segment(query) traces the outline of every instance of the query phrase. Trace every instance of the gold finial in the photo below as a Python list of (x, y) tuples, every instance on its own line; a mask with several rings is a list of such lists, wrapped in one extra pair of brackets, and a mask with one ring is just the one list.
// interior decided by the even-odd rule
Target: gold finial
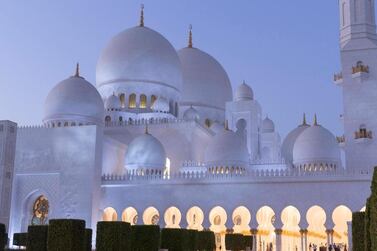
[(78, 62), (76, 65), (76, 69), (74, 77), (80, 77), (80, 67)]
[(189, 35), (188, 48), (193, 48), (192, 33), (192, 26), (190, 23), (189, 28)]
[(140, 24), (139, 25), (140, 27), (144, 27), (144, 4), (141, 4), (140, 20)]
[(303, 113), (303, 119), (302, 126), (306, 126), (307, 124), (306, 117), (306, 113)]
[(315, 113), (314, 118), (314, 126), (318, 126), (317, 116)]
[(229, 120), (225, 120), (225, 130), (229, 131), (227, 130), (229, 130), (228, 121)]
[(148, 124), (146, 124), (145, 129), (145, 134), (149, 134), (148, 128)]

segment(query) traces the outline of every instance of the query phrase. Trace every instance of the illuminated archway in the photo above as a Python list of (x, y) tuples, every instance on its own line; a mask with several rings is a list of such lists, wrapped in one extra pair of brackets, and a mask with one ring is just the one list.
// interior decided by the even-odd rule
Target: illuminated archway
[(153, 207), (150, 207), (146, 209), (143, 214), (143, 221), (145, 225), (158, 225), (160, 217), (159, 213), (157, 209)]
[(209, 229), (215, 233), (216, 241), (216, 247), (219, 248), (220, 246), (223, 247), (225, 246), (225, 240), (226, 226), (225, 226), (227, 219), (227, 214), (224, 208), (220, 207), (221, 206), (216, 206), (210, 211), (209, 216), (209, 220), (211, 225)]
[(233, 229), (235, 233), (239, 233), (248, 234), (250, 233), (250, 229), (249, 224), (251, 220), (251, 216), (250, 212), (246, 207), (242, 206), (238, 207), (233, 211), (232, 217), (232, 220), (234, 225)]
[(347, 223), (348, 221), (352, 221), (352, 212), (347, 206), (341, 205), (334, 209), (334, 210), (332, 214), (332, 219), (335, 226), (334, 227), (334, 235), (333, 233), (334, 242), (346, 244), (348, 247), (348, 228)]
[(33, 214), (31, 222), (31, 225), (43, 225), (47, 224), (48, 220), (49, 208), (49, 202), (47, 198), (45, 196), (41, 195), (34, 201), (33, 208)]
[(283, 233), (282, 244), (283, 250), (292, 251), (298, 250), (300, 247), (301, 237), (299, 224), (301, 216), (299, 211), (296, 207), (292, 206), (285, 207), (281, 214), (281, 218), (283, 225)]
[(272, 244), (271, 243), (275, 246), (275, 234), (274, 229), (275, 231), (274, 225), (273, 225), (275, 221), (275, 213), (271, 207), (267, 206), (263, 206), (257, 211), (256, 218), (258, 225), (258, 235), (259, 237), (258, 242), (262, 250), (266, 250), (268, 245)]
[(306, 212), (306, 217), (308, 225), (308, 235), (307, 233), (308, 242), (316, 245), (319, 246), (322, 244), (327, 242), (326, 227), (325, 228), (326, 217), (326, 213), (322, 207), (315, 205), (308, 209), (307, 214)]
[(125, 209), (122, 214), (122, 221), (130, 223), (132, 225), (136, 225), (138, 220), (138, 214), (135, 208), (131, 207), (129, 207)]
[(182, 218), (180, 210), (176, 207), (170, 207), (165, 211), (164, 218), (166, 226), (166, 228), (180, 228), (181, 216)]
[(116, 211), (115, 209), (111, 207), (106, 207), (108, 208), (105, 208), (103, 212), (102, 219), (104, 221), (117, 221), (118, 216)]
[(202, 226), (204, 219), (204, 214), (202, 210), (199, 207), (195, 206), (194, 206), (187, 211), (186, 216), (186, 220), (188, 224), (188, 229), (192, 229), (201, 231), (202, 229), (203, 231), (203, 226)]

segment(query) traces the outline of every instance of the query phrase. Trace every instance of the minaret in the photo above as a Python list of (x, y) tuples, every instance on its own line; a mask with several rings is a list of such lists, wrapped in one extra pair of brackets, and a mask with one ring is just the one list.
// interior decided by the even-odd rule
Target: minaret
[(367, 39), (375, 41), (377, 40), (376, 31), (375, 19), (374, 4), (374, 0), (339, 0), (340, 18), (340, 37), (341, 47), (343, 48), (349, 41), (357, 39)]
[(377, 41), (374, 8), (374, 0), (339, 0), (340, 18), (340, 43), (342, 72), (334, 76), (334, 83), (342, 88), (343, 100), (343, 114), (342, 118), (344, 126), (344, 148), (346, 160), (345, 164), (347, 169), (368, 169), (377, 165), (377, 60)]

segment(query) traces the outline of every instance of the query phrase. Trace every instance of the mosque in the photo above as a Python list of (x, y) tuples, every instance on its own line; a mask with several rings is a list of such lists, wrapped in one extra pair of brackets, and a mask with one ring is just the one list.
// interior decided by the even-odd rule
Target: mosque
[(263, 116), (262, 107), (250, 86), (244, 82), (233, 91), (226, 71), (214, 57), (194, 46), (191, 28), (187, 46), (177, 51), (168, 40), (156, 31), (144, 25), (144, 12), (142, 8), (139, 25), (124, 30), (110, 40), (98, 59), (95, 86), (88, 82), (77, 68), (75, 74), (60, 82), (51, 90), (46, 99), (43, 125), (18, 127), (16, 123), (4, 119), (0, 123), (0, 221), (6, 223), (10, 234), (25, 231), (29, 224), (46, 224), (50, 218), (85, 218), (88, 227), (95, 228), (97, 221), (125, 221), (134, 224), (155, 224), (169, 228), (209, 229), (215, 232), (218, 250), (224, 250), (224, 235), (227, 231), (254, 235), (254, 251), (264, 251), (271, 243), (276, 251), (309, 250), (309, 246), (334, 243), (351, 246), (351, 212), (362, 210), (370, 193), (371, 170), (377, 163), (377, 141), (373, 138), (377, 128), (377, 41), (374, 7), (374, 0), (339, 0), (340, 30), (341, 72), (334, 75), (334, 84), (343, 89), (343, 113), (339, 118), (344, 127), (344, 135), (336, 137), (315, 118), (310, 124), (305, 118), (282, 140), (271, 118)]

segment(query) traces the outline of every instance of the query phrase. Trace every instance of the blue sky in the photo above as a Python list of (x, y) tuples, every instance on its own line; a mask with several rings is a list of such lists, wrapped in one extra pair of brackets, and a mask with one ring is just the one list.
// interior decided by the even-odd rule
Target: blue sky
[(0, 7), (0, 119), (11, 119), (22, 125), (30, 125), (41, 124), (44, 101), (49, 91), (56, 83), (73, 74), (75, 63), (80, 61), (82, 75), (91, 82), (95, 84), (95, 67), (99, 54), (111, 37), (124, 29), (134, 26), (138, 23), (140, 4), (145, 3), (145, 25), (162, 33), (178, 49), (187, 45), (187, 31), (189, 24), (193, 24), (194, 45), (217, 58), (226, 70), (234, 88), (244, 80), (253, 88), (257, 100), (261, 103), (264, 113), (274, 120), (277, 128), (283, 136), (300, 123), (303, 112), (307, 112), (310, 123), (314, 112), (318, 114), (319, 122), (336, 134), (341, 134), (342, 128), (338, 117), (342, 110), (341, 89), (332, 83), (333, 73), (340, 70), (338, 35), (338, 8), (336, 0), (318, 0), (314, 1), (292, 0), (287, 1), (225, 0), (147, 0), (143, 1), (119, 0), (106, 1), (92, 0), (67, 0), (61, 1), (39, 0), (2, 0)]

